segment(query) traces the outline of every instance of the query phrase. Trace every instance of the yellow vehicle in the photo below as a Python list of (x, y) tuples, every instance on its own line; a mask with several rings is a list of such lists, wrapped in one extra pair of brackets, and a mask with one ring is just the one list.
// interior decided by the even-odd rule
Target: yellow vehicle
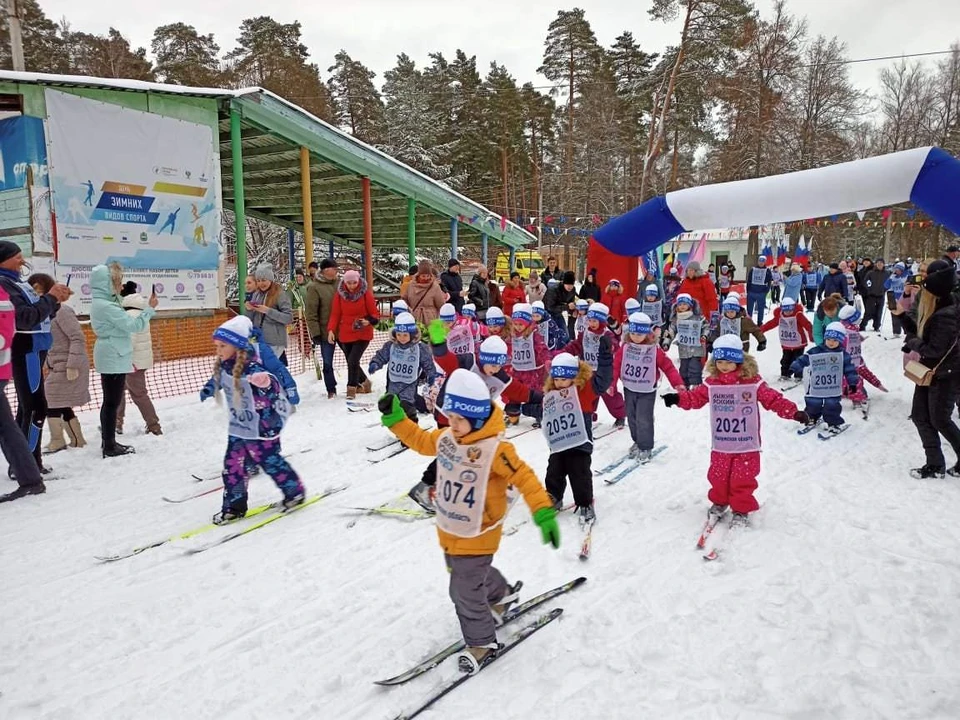
[(510, 252), (500, 252), (497, 257), (495, 276), (496, 281), (501, 284), (506, 284), (512, 270), (518, 271), (525, 282), (528, 278), (531, 270), (536, 270), (539, 274), (545, 267), (545, 263), (537, 250), (517, 250), (515, 254), (515, 267), (510, 269)]

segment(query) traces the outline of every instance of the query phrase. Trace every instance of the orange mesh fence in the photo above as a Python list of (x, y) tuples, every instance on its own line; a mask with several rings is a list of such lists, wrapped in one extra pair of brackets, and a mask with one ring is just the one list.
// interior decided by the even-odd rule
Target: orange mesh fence
[[(146, 373), (148, 391), (153, 400), (197, 393), (210, 376), (214, 359), (211, 335), (217, 327), (236, 313), (228, 310), (218, 310), (210, 314), (176, 318), (166, 317), (154, 318), (150, 324), (155, 366)], [(302, 317), (298, 317), (288, 330), (287, 357), (288, 367), (301, 386), (316, 379), (316, 367), (309, 332)], [(95, 410), (103, 399), (99, 375), (93, 368), (92, 353), (95, 337), (88, 322), (83, 322), (91, 368), (90, 379), (91, 403), (75, 410)], [(389, 332), (376, 331), (374, 338), (363, 357), (362, 363), (364, 368), (376, 352), (389, 338)], [(334, 357), (334, 366), (341, 378), (345, 378), (346, 364), (344, 354), (337, 348)], [(17, 404), (12, 380), (5, 388), (15, 413)], [(315, 360), (322, 364), (318, 351)]]

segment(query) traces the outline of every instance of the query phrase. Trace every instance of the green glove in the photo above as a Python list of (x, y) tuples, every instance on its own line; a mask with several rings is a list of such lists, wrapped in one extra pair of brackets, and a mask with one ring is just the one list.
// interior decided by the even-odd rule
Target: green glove
[(403, 408), (397, 395), (393, 394), (386, 394), (378, 400), (378, 408), (382, 414), (381, 422), (385, 427), (390, 428), (407, 417)]
[(428, 326), (428, 334), (432, 345), (442, 345), (446, 343), (448, 332), (442, 321), (438, 318), (431, 321)]
[(556, 510), (552, 507), (546, 507), (536, 511), (533, 516), (534, 521), (541, 530), (542, 538), (544, 544), (551, 544), (556, 550), (560, 545), (560, 537), (559, 526), (556, 520)]

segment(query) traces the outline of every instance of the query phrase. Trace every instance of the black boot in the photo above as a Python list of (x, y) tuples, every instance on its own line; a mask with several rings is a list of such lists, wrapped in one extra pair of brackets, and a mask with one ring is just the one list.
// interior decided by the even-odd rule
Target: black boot
[(128, 454), (134, 454), (135, 450), (132, 446), (124, 445), (115, 442), (110, 445), (103, 447), (103, 458), (120, 456)]
[(46, 489), (44, 484), (42, 482), (36, 484), (21, 486), (17, 489), (9, 493), (0, 496), (0, 503), (12, 501), (30, 495), (36, 495), (45, 493)]

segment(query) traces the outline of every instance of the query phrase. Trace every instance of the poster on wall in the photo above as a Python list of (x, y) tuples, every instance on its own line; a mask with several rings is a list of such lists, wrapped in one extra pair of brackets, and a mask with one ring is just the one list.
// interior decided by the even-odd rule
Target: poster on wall
[(25, 116), (16, 116), (0, 120), (0, 236), (18, 243), (25, 256), (29, 258), (36, 253), (49, 254), (53, 252), (47, 153), (44, 125), (40, 118)]
[[(160, 302), (158, 309), (162, 311), (196, 309), (214, 309), (220, 306), (219, 277), (217, 270), (162, 269), (141, 270), (137, 269), (124, 269), (124, 281), (132, 280), (137, 283), (139, 293), (149, 297), (154, 287)], [(58, 279), (69, 286), (74, 292), (68, 304), (79, 314), (89, 314), (92, 298), (90, 283), (90, 276), (93, 266), (76, 266), (59, 264), (57, 268)]]
[(134, 280), (134, 273), (163, 286), (171, 302), (181, 307), (217, 307), (218, 291), (216, 285), (219, 260), (220, 199), (218, 195), (218, 143), (213, 127), (122, 107), (49, 89), (45, 91), (48, 120), (49, 172), (56, 223), (58, 276), (80, 275), (94, 265), (117, 260)]

